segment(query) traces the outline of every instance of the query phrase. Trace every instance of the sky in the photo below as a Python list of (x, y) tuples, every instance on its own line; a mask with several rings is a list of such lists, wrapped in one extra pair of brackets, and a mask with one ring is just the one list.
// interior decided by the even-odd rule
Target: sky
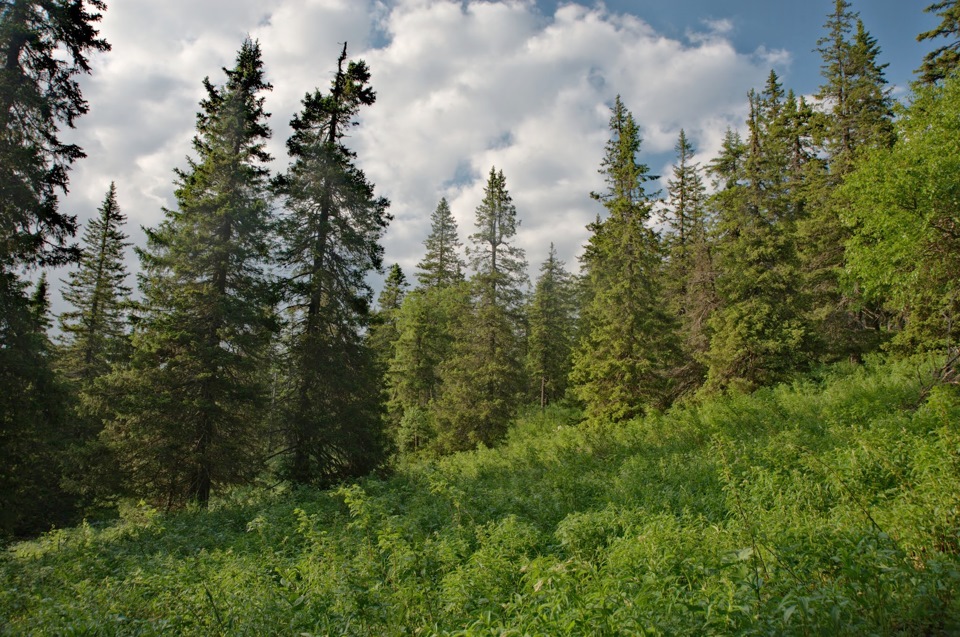
[[(607, 138), (610, 106), (618, 93), (642, 129), (641, 160), (667, 181), (681, 127), (697, 150), (696, 160), (705, 165), (716, 153), (726, 128), (743, 129), (749, 89), (762, 87), (772, 68), (796, 94), (814, 95), (821, 81), (817, 41), (835, 0), (610, 0), (606, 2), (399, 0), (109, 0), (100, 31), (114, 49), (92, 58), (92, 74), (80, 80), (90, 110), (65, 137), (81, 146), (88, 156), (75, 165), (62, 209), (84, 221), (95, 214), (113, 180), (132, 242), (143, 245), (144, 230), (161, 222), (164, 208), (174, 208), (174, 169), (187, 166), (204, 76), (219, 84), (247, 35), (261, 42), (266, 75), (275, 88), (266, 97), (275, 172), (287, 167), (284, 144), (303, 95), (317, 87), (327, 93), (344, 41), (351, 59), (366, 60), (378, 102), (363, 111), (347, 142), (378, 194), (389, 198), (394, 219), (383, 240), (386, 266), (397, 262), (412, 281), (432, 212), (442, 196), (449, 201), (464, 243), (474, 230), (474, 214), (491, 166), (503, 171), (521, 223), (515, 243), (525, 249), (533, 279), (552, 242), (572, 272), (588, 235), (586, 227), (603, 210), (588, 194), (604, 187), (598, 170)], [(903, 98), (930, 43), (916, 43), (916, 35), (937, 25), (937, 18), (922, 11), (930, 0), (853, 0), (853, 6), (879, 44), (895, 96)], [(63, 310), (61, 299), (54, 296), (54, 312)], [(130, 272), (139, 270), (131, 252)]]

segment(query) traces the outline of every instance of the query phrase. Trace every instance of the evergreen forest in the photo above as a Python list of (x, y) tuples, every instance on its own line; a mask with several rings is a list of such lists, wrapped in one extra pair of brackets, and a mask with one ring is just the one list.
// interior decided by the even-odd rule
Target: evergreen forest
[[(374, 70), (334, 42), (324, 85), (305, 89), (278, 171), (268, 148), (270, 75), (259, 42), (247, 37), (220, 75), (204, 78), (189, 158), (173, 170), (174, 202), (134, 249), (139, 265), (135, 278), (125, 257), (132, 244), (119, 183), (110, 183), (96, 212), (83, 226), (60, 207), (84, 150), (63, 137), (89, 110), (79, 82), (112, 47), (98, 32), (107, 5), (101, 0), (0, 0), (0, 635), (948, 635), (960, 633), (960, 1), (941, 0), (926, 7), (940, 25), (916, 38), (937, 45), (918, 65), (909, 93), (894, 100), (879, 46), (849, 0), (833, 0), (814, 50), (822, 61), (818, 93), (798, 96), (774, 71), (744, 98), (749, 115), (741, 128), (725, 130), (719, 154), (703, 158), (682, 129), (662, 193), (643, 155), (642, 126), (619, 95), (612, 102), (589, 235), (578, 264), (565, 264), (551, 242), (546, 260), (532, 267), (516, 238), (522, 218), (504, 170), (490, 166), (472, 228), (459, 228), (447, 199), (438, 200), (414, 272), (391, 263), (382, 242), (391, 221), (390, 204), (364, 172), (349, 135), (377, 99)], [(56, 268), (66, 309), (53, 314), (49, 298)]]

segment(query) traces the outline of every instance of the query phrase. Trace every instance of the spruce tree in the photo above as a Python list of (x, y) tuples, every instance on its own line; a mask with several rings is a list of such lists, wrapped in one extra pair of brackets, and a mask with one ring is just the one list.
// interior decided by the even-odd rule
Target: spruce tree
[(491, 444), (504, 435), (522, 396), (523, 374), (521, 335), (523, 288), (527, 283), (524, 251), (512, 243), (519, 222), (502, 171), (491, 168), (482, 200), (476, 211), (476, 232), (470, 236), (472, 245), (467, 251), (475, 273), (470, 282), (472, 299), (470, 311), (453, 326), (453, 348), (449, 359), (442, 365), (443, 391), (437, 412), (441, 448), (448, 451), (470, 448), (478, 443)]
[(69, 243), (76, 230), (76, 218), (59, 211), (59, 194), (66, 191), (70, 166), (84, 156), (82, 148), (59, 139), (62, 126), (71, 127), (88, 110), (77, 77), (90, 72), (88, 54), (110, 49), (95, 29), (105, 5), (97, 0), (19, 0), (2, 3), (0, 10), (0, 386), (0, 534), (36, 532), (53, 522), (64, 523), (62, 515), (69, 507), (59, 497), (59, 452), (66, 438), (65, 396), (51, 369), (50, 347), (40, 315), (34, 311), (21, 270), (75, 261), (76, 249)]
[(874, 305), (865, 303), (845, 274), (844, 245), (850, 240), (850, 228), (844, 225), (833, 192), (855, 165), (859, 156), (869, 149), (889, 147), (894, 142), (892, 102), (883, 71), (886, 66), (878, 62), (879, 48), (846, 0), (836, 0), (835, 9), (825, 26), (829, 32), (818, 43), (823, 62), (821, 68), (824, 81), (817, 96), (822, 106), (813, 119), (826, 168), (811, 180), (809, 214), (798, 225), (798, 248), (805, 288), (810, 297), (807, 315), (819, 342), (815, 349), (819, 357), (826, 360), (859, 355), (876, 346), (879, 333), (876, 326), (883, 313)]
[(377, 300), (377, 308), (371, 318), (371, 324), (368, 331), (367, 342), (377, 360), (381, 377), (385, 376), (390, 361), (394, 355), (395, 344), (398, 337), (397, 316), (402, 305), (408, 285), (404, 274), (399, 264), (395, 264), (390, 267), (382, 289)]
[(285, 296), (289, 304), (289, 365), (284, 390), (285, 473), (293, 482), (322, 484), (372, 470), (382, 457), (383, 442), (380, 427), (380, 390), (372, 353), (362, 339), (369, 322), (372, 291), (365, 279), (368, 273), (381, 270), (383, 249), (379, 242), (390, 220), (387, 200), (374, 194), (374, 187), (354, 162), (356, 155), (343, 143), (361, 108), (375, 103), (375, 93), (369, 85), (370, 73), (364, 61), (348, 61), (345, 44), (328, 94), (316, 90), (303, 98), (303, 110), (290, 122), (294, 132), (287, 144), (292, 162), (280, 184), (286, 209), (279, 227), (282, 243), (280, 262), (289, 272), (284, 281)]
[(663, 257), (659, 235), (649, 226), (653, 210), (651, 197), (644, 188), (644, 183), (654, 178), (646, 165), (637, 161), (641, 140), (636, 121), (617, 96), (610, 120), (611, 135), (600, 170), (607, 184), (607, 191), (592, 194), (607, 209), (608, 217), (589, 226), (593, 232), (582, 260), (588, 299), (583, 311), (583, 327), (580, 344), (575, 354), (571, 382), (578, 397), (584, 402), (586, 417), (592, 420), (622, 421), (644, 413), (650, 409), (667, 405), (674, 396), (675, 387), (669, 373), (677, 364), (678, 346), (675, 323), (665, 305), (662, 281)]
[(426, 253), (417, 266), (418, 270), (417, 276), (420, 286), (424, 288), (444, 287), (463, 280), (465, 265), (459, 254), (461, 243), (458, 237), (456, 222), (445, 198), (442, 198), (431, 216), (431, 231), (425, 242)]
[(924, 11), (928, 13), (935, 13), (942, 21), (936, 28), (918, 35), (917, 40), (922, 41), (940, 38), (947, 38), (950, 42), (932, 51), (925, 56), (922, 66), (916, 71), (919, 75), (922, 83), (931, 84), (939, 82), (950, 76), (960, 65), (960, 3), (956, 0), (941, 0), (926, 7)]
[(707, 391), (733, 387), (748, 389), (777, 381), (804, 363), (808, 332), (800, 313), (802, 302), (794, 245), (794, 223), (803, 208), (802, 187), (802, 165), (793, 166), (799, 156), (796, 148), (800, 135), (793, 120), (800, 109), (795, 99), (786, 97), (776, 75), (772, 71), (762, 94), (750, 93), (749, 139), (743, 147), (731, 145), (723, 150), (730, 155), (720, 158), (711, 165), (712, 172), (725, 187), (714, 196), (713, 204), (717, 211), (716, 286), (719, 307), (709, 320), (710, 346), (702, 358), (708, 367), (706, 385)]
[(821, 72), (824, 81), (816, 96), (823, 106), (817, 121), (834, 186), (850, 170), (858, 152), (867, 147), (888, 147), (892, 142), (892, 100), (883, 73), (887, 65), (877, 62), (880, 51), (874, 38), (866, 31), (862, 22), (846, 0), (835, 0), (835, 8), (825, 25), (828, 33), (818, 41), (818, 50), (822, 57)]
[(132, 490), (170, 507), (192, 501), (205, 506), (216, 488), (247, 481), (258, 471), (258, 428), (265, 400), (264, 357), (274, 327), (272, 289), (264, 268), (269, 255), (270, 210), (268, 156), (263, 146), (270, 134), (261, 94), (272, 87), (264, 79), (259, 43), (245, 40), (222, 87), (204, 79), (207, 97), (202, 101), (193, 146), (198, 158), (189, 160), (187, 170), (177, 170), (176, 209), (165, 210), (165, 221), (147, 232), (148, 246), (139, 252), (143, 268), (140, 283), (143, 300), (136, 332), (131, 366), (112, 375), (111, 392), (103, 399), (113, 404), (116, 412), (105, 433), (118, 455)]
[(672, 176), (667, 185), (668, 192), (662, 216), (665, 232), (664, 240), (667, 257), (665, 292), (671, 311), (679, 318), (683, 355), (676, 373), (679, 393), (687, 393), (699, 387), (705, 378), (705, 369), (700, 361), (709, 346), (707, 323), (717, 305), (713, 257), (709, 234), (710, 230), (706, 191), (699, 164), (693, 161), (695, 151), (682, 129), (675, 149), (677, 157)]
[(109, 44), (98, 36), (96, 26), (106, 5), (99, 0), (18, 0), (3, 3), (0, 13), (0, 182), (0, 268), (7, 272), (20, 265), (62, 264), (76, 259), (76, 251), (67, 243), (76, 232), (76, 218), (59, 212), (58, 194), (67, 190), (69, 168), (85, 154), (77, 145), (63, 142), (59, 136), (61, 126), (73, 127), (76, 119), (88, 111), (88, 106), (81, 93), (77, 77), (90, 72), (88, 56), (91, 52), (109, 50)]
[(64, 336), (61, 357), (61, 367), (66, 375), (87, 387), (97, 378), (103, 376), (125, 354), (127, 324), (125, 312), (128, 308), (130, 289), (126, 284), (128, 274), (124, 261), (124, 249), (130, 245), (123, 230), (126, 219), (117, 202), (115, 184), (112, 182), (96, 217), (90, 219), (84, 233), (78, 269), (69, 273), (62, 298), (73, 307), (60, 315), (60, 327)]
[(406, 296), (396, 316), (397, 336), (387, 375), (389, 421), (394, 439), (401, 452), (418, 451), (431, 445), (436, 438), (438, 413), (445, 380), (443, 367), (451, 358), (458, 326), (469, 314), (471, 305), (468, 283), (461, 282), (440, 287), (418, 288)]
[(64, 455), (76, 436), (67, 409), (69, 395), (52, 368), (52, 347), (46, 332), (50, 325), (49, 286), (44, 272), (29, 293), (25, 283), (5, 274), (0, 277), (0, 286), (15, 286), (13, 290), (0, 289), (0, 336), (4, 345), (0, 352), (0, 451), (0, 538), (37, 534), (53, 526), (73, 523), (75, 500), (61, 488)]
[(576, 283), (573, 276), (566, 271), (563, 261), (558, 258), (552, 242), (547, 259), (542, 263), (528, 311), (527, 373), (530, 380), (531, 393), (542, 408), (563, 398), (566, 392), (568, 378), (572, 363), (571, 355), (576, 339)]

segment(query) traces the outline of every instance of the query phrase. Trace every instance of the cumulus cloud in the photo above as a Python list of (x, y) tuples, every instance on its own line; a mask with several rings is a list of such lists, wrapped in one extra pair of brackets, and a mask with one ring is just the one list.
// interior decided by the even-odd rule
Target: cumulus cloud
[(205, 75), (219, 83), (247, 33), (261, 41), (268, 79), (275, 85), (266, 102), (275, 134), (271, 147), (278, 171), (284, 168), (283, 144), (302, 95), (317, 86), (327, 90), (341, 44), (348, 40), (351, 57), (363, 57), (371, 67), (378, 103), (366, 111), (349, 142), (379, 193), (390, 198), (395, 219), (385, 239), (387, 262), (398, 262), (411, 276), (429, 226), (429, 215), (442, 195), (450, 201), (464, 240), (473, 230), (473, 216), (491, 165), (503, 170), (522, 222), (517, 242), (526, 249), (533, 275), (552, 241), (571, 269), (587, 235), (585, 227), (601, 210), (588, 194), (603, 187), (598, 169), (606, 139), (610, 104), (619, 93), (643, 129), (643, 153), (654, 157), (651, 166), (667, 166), (681, 126), (706, 160), (717, 150), (725, 128), (743, 123), (746, 91), (762, 84), (770, 67), (790, 63), (784, 51), (737, 51), (727, 36), (735, 25), (724, 18), (704, 23), (705, 30), (682, 41), (662, 36), (639, 17), (609, 11), (601, 5), (566, 4), (544, 14), (533, 1), (421, 0), (284, 0), (266, 5), (256, 0), (169, 0), (163, 3), (112, 3), (101, 28), (115, 50), (95, 60), (94, 74), (83, 83), (92, 113), (81, 120), (73, 138), (89, 153), (72, 174), (72, 190), (63, 207), (85, 219), (93, 214), (111, 180), (116, 180), (121, 205), (131, 220), (131, 235), (140, 242), (137, 225), (153, 226), (162, 219), (162, 206), (173, 207), (173, 168), (185, 166)]

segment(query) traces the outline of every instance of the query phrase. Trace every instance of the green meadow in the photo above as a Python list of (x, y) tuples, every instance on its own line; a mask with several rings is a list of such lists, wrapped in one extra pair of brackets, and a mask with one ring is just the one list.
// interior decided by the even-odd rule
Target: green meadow
[(166, 514), (135, 502), (122, 507), (119, 518), (50, 532), (36, 540), (8, 546), (0, 564), (0, 634), (54, 635), (945, 635), (960, 632), (960, 393), (932, 381), (933, 359), (834, 366), (789, 384), (682, 405), (616, 426), (581, 425), (576, 411), (554, 408), (526, 412), (515, 424), (503, 444), (440, 458), (406, 458), (387, 473), (328, 490), (240, 488), (212, 502), (211, 507)]

